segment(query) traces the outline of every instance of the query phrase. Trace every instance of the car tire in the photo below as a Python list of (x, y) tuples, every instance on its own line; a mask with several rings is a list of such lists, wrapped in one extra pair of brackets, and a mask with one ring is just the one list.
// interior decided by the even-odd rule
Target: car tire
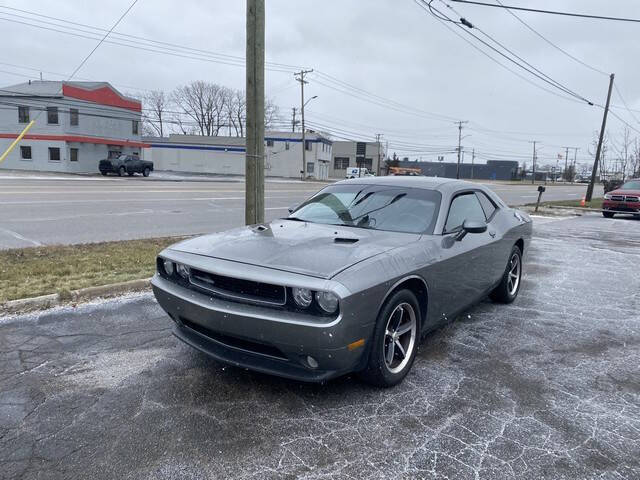
[(127, 172), (128, 176), (130, 176), (130, 177), (134, 175), (134, 172)]
[(107, 176), (107, 172), (105, 171), (103, 171), (99, 172), (103, 175), (101, 176)]
[(517, 297), (521, 285), (522, 273), (522, 252), (518, 246), (514, 245), (511, 252), (502, 278), (500, 284), (489, 294), (490, 298), (496, 302), (508, 304), (513, 302)]
[(118, 171), (118, 175), (121, 177), (125, 175), (126, 172), (125, 167), (120, 167)]
[(603, 211), (602, 214), (605, 218), (612, 218), (614, 217), (614, 213), (610, 212)]
[(392, 294), (385, 302), (378, 316), (369, 353), (368, 361), (364, 370), (360, 373), (360, 377), (366, 382), (379, 387), (391, 387), (401, 382), (410, 370), (414, 362), (420, 337), (421, 314), (418, 302), (415, 295), (411, 291), (404, 289)]
[(150, 169), (149, 168), (145, 168), (143, 172), (143, 176), (146, 177), (148, 177), (150, 173)]

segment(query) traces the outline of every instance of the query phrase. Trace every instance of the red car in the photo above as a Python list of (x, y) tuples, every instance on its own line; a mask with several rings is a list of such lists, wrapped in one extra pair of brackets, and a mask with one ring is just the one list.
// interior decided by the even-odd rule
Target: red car
[(615, 213), (631, 213), (636, 216), (640, 216), (640, 179), (634, 179), (627, 182), (617, 189), (609, 192), (604, 195), (603, 206), (603, 216), (607, 218), (612, 218)]

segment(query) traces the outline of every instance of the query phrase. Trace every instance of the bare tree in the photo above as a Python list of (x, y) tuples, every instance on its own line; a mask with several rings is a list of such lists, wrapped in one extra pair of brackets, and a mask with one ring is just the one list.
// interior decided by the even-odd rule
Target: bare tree
[(630, 176), (634, 178), (640, 178), (640, 144), (637, 137), (635, 138), (633, 144), (633, 152), (632, 152), (630, 169), (631, 173)]
[[(202, 81), (194, 81), (189, 84), (184, 86), (178, 87), (171, 93), (171, 100), (184, 116), (191, 119), (195, 124), (195, 131), (201, 135), (206, 136), (217, 136), (224, 125), (225, 117), (225, 88), (218, 85)], [(176, 120), (180, 123), (179, 127), (183, 132), (190, 130), (183, 127), (185, 122), (181, 119)]]
[(167, 133), (166, 125), (168, 120), (167, 115), (167, 111), (169, 104), (169, 100), (163, 91), (159, 90), (154, 90), (149, 92), (142, 97), (143, 109), (143, 129), (152, 134), (162, 137)]
[(265, 111), (265, 128), (270, 129), (275, 127), (279, 116), (279, 107), (270, 99), (266, 99), (264, 113)]
[(618, 155), (618, 159), (620, 171), (623, 181), (626, 177), (627, 169), (631, 161), (631, 155), (630, 148), (632, 144), (630, 130), (628, 126), (624, 126), (622, 133), (622, 137), (620, 140), (620, 144), (615, 146)]
[[(609, 137), (608, 131), (604, 133), (600, 157), (599, 167), (600, 173), (600, 177), (606, 178), (608, 172), (606, 160), (606, 155), (608, 151)], [(593, 156), (595, 162), (595, 155), (597, 150), (597, 146), (599, 141), (599, 131), (594, 131), (594, 138), (592, 141), (591, 148), (588, 148), (589, 155)]]

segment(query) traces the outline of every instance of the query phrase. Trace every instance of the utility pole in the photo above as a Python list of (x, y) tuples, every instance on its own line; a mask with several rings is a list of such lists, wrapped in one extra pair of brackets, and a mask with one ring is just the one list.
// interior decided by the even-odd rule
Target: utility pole
[(295, 132), (295, 128), (297, 124), (296, 117), (296, 111), (297, 111), (296, 107), (293, 107), (292, 110), (292, 133)]
[(568, 155), (569, 147), (564, 147), (566, 148), (565, 159), (565, 164), (563, 176), (565, 182), (567, 181), (567, 177), (568, 159)]
[(577, 152), (579, 149), (578, 147), (574, 147), (574, 155), (573, 166), (571, 174), (571, 181), (572, 183), (575, 177), (576, 170), (577, 156)]
[(473, 148), (472, 151), (472, 155), (471, 172), (471, 179), (475, 178), (474, 177), (474, 168), (475, 152), (475, 148)]
[(260, 223), (264, 222), (264, 87), (265, 31), (265, 0), (247, 0), (246, 9), (246, 147), (245, 174), (245, 221), (247, 225)]
[(532, 184), (536, 183), (535, 182), (535, 176), (536, 156), (537, 158), (536, 149), (536, 145), (537, 141), (534, 141), (529, 143), (533, 143), (533, 147), (532, 166)]
[(305, 74), (313, 72), (313, 68), (309, 70), (302, 70), (294, 74), (295, 79), (300, 82), (301, 88), (301, 117), (302, 139), (302, 179), (304, 180), (306, 177), (306, 149), (305, 128), (304, 105), (305, 107), (304, 92), (304, 85), (308, 83), (305, 79)]
[(461, 154), (462, 146), (461, 148), (462, 132), (462, 127), (464, 123), (468, 123), (465, 121), (459, 121), (458, 124), (459, 136), (458, 140), (457, 157), (457, 162), (456, 179), (460, 179), (460, 170)]
[(381, 161), (380, 159), (381, 149), (380, 139), (382, 135), (378, 133), (377, 135), (376, 133), (377, 153), (377, 163), (376, 176), (380, 176), (381, 169), (380, 165)]
[(591, 202), (597, 171), (601, 153), (603, 140), (605, 132), (607, 118), (610, 102), (614, 79), (614, 74), (611, 73), (606, 103), (604, 111), (600, 134), (595, 156), (593, 168), (590, 183), (589, 183), (585, 197), (585, 203), (589, 203)]

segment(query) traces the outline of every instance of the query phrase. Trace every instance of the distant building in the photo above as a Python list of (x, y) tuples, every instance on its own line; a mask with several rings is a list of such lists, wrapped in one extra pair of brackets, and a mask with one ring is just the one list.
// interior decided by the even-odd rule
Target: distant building
[[(380, 167), (386, 154), (384, 147), (381, 143), (375, 142), (334, 141), (333, 145), (332, 160), (329, 173), (330, 178), (345, 178), (347, 168), (353, 167), (366, 168), (371, 172), (380, 175)], [(360, 156), (357, 155), (357, 148), (359, 142), (366, 146), (364, 155)]]
[[(510, 180), (519, 179), (519, 163), (516, 161), (508, 161), (490, 160), (485, 164), (478, 164), (464, 163), (460, 164), (460, 179)], [(426, 162), (404, 161), (399, 161), (399, 166), (404, 167), (421, 168), (423, 175), (450, 178), (456, 178), (457, 162)]]
[[(144, 159), (153, 161), (155, 170), (196, 173), (203, 173), (227, 175), (245, 175), (245, 138), (220, 136), (210, 137), (194, 135), (172, 135), (167, 138), (145, 137), (144, 140), (147, 145), (142, 154)], [(302, 178), (302, 134), (298, 132), (272, 132), (265, 133), (265, 175), (275, 177)], [(329, 168), (332, 152), (332, 141), (322, 135), (317, 133), (305, 133), (306, 162), (306, 177), (323, 180), (329, 179)]]
[(0, 89), (0, 103), (4, 104), (0, 112), (0, 151), (4, 151), (32, 119), (36, 123), (19, 144), (0, 165), (0, 168), (9, 169), (68, 172), (98, 172), (98, 160), (121, 154), (139, 154), (142, 146), (141, 137), (141, 103), (137, 100), (124, 96), (107, 82), (30, 81)]

